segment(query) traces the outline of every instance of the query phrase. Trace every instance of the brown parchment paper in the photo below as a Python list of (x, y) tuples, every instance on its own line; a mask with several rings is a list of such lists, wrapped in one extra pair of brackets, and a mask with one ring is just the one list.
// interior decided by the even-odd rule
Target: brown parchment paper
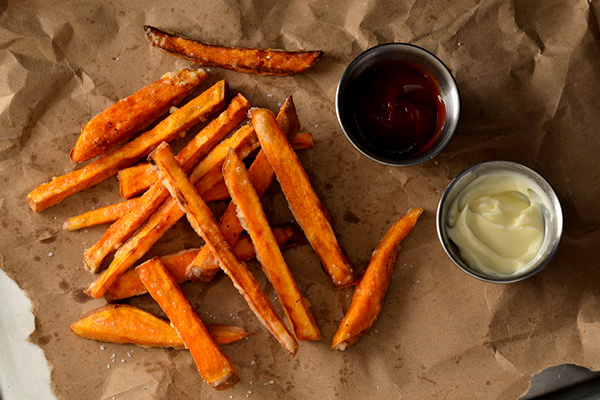
[[(52, 367), (53, 389), (59, 399), (135, 399), (318, 398), (473, 399), (516, 399), (527, 391), (532, 375), (549, 366), (570, 362), (596, 370), (600, 368), (600, 260), (599, 99), (600, 77), (598, 1), (387, 1), (184, 1), (180, 2), (124, 1), (3, 0), (0, 4), (0, 245), (2, 268), (30, 295), (34, 305), (37, 327), (30, 340), (42, 347)], [(362, 272), (373, 249), (390, 225), (410, 207), (421, 206), (426, 211), (403, 247), (382, 313), (373, 330), (347, 352), (329, 351), (330, 340), (350, 301), (352, 289), (334, 290), (309, 245), (284, 252), (322, 330), (322, 341), (303, 344), (293, 360), (263, 328), (227, 278), (221, 275), (210, 284), (186, 284), (183, 289), (206, 322), (234, 323), (258, 333), (247, 340), (223, 347), (238, 369), (242, 380), (232, 391), (216, 392), (203, 383), (188, 352), (96, 343), (72, 335), (68, 326), (84, 313), (105, 304), (103, 300), (91, 300), (81, 292), (94, 278), (82, 268), (82, 252), (103, 234), (105, 226), (78, 232), (62, 232), (64, 218), (120, 200), (114, 177), (37, 215), (28, 208), (25, 197), (36, 186), (77, 167), (67, 157), (82, 125), (102, 109), (172, 70), (191, 65), (148, 46), (141, 25), (150, 24), (216, 44), (295, 49), (324, 49), (328, 54), (313, 70), (301, 75), (284, 78), (245, 75), (213, 68), (209, 83), (226, 77), (233, 93), (242, 92), (254, 105), (277, 109), (286, 96), (293, 93), (304, 130), (314, 133), (316, 148), (299, 155), (318, 194), (332, 215), (333, 225), (355, 268)], [(566, 228), (558, 255), (543, 272), (524, 282), (503, 286), (478, 282), (457, 269), (445, 255), (436, 236), (434, 217), (440, 194), (454, 176), (475, 163), (498, 159), (514, 160), (536, 169), (552, 183), (561, 198)], [(360, 157), (343, 135), (335, 118), (334, 97), (339, 76), (351, 59), (370, 46), (393, 41), (414, 43), (435, 53), (452, 69), (461, 91), (463, 111), (458, 133), (444, 152), (432, 161), (411, 168), (389, 168)], [(203, 244), (183, 219), (148, 254), (159, 255)], [(273, 223), (287, 222), (292, 218), (276, 184), (263, 202)], [(275, 295), (256, 263), (249, 265), (271, 298)], [(130, 302), (160, 314), (154, 302), (145, 295)]]

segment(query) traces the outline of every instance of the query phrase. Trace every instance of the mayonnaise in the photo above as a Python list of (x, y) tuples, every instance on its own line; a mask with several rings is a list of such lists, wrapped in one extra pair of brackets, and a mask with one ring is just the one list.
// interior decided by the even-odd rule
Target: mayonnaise
[(545, 194), (538, 184), (531, 179), (517, 172), (506, 170), (486, 172), (468, 184), (458, 195), (451, 205), (447, 222), (449, 238), (457, 245), (464, 260), (472, 267), (492, 276), (511, 276), (525, 271), (533, 265), (544, 240), (545, 223), (543, 212)]

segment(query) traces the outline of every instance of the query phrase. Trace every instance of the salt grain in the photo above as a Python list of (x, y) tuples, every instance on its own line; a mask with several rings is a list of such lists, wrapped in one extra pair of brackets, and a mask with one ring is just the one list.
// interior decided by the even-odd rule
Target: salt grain
[(107, 369), (110, 369), (111, 366), (109, 365), (111, 364), (107, 364)]
[(48, 255), (48, 257), (53, 257), (53, 253), (51, 252), (49, 252)]
[(100, 348), (101, 350), (105, 350), (106, 346), (105, 348), (105, 345), (101, 345)]
[(249, 363), (252, 365), (255, 365), (255, 360), (253, 360)]

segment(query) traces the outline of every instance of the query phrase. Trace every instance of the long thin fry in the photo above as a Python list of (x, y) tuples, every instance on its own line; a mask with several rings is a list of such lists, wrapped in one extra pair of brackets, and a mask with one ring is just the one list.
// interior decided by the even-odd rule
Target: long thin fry
[[(108, 268), (88, 287), (87, 292), (91, 297), (100, 298), (112, 283), (122, 274), (135, 264), (167, 230), (177, 222), (185, 213), (181, 211), (173, 199), (167, 198), (164, 202), (142, 227), (116, 252), (114, 258)], [(209, 191), (222, 176), (220, 169), (226, 155), (226, 151), (230, 146), (240, 153), (246, 156), (257, 148), (258, 143), (253, 129), (246, 125), (238, 129), (234, 134), (217, 145), (194, 169), (193, 177), (197, 179), (196, 186), (201, 195)], [(161, 182), (156, 182), (162, 186)]]
[[(71, 332), (81, 337), (94, 340), (113, 343), (127, 343), (141, 346), (160, 347), (185, 348), (185, 344), (176, 331), (168, 322), (140, 308), (129, 305), (120, 304), (104, 306), (89, 312), (71, 325)], [(207, 329), (217, 345), (232, 343), (253, 334), (238, 326), (218, 324), (208, 324)]]
[(117, 220), (139, 205), (140, 198), (133, 198), (128, 200), (89, 211), (79, 215), (67, 219), (63, 224), (63, 230), (72, 231), (90, 227), (101, 224), (111, 223)]
[(231, 279), (256, 315), (263, 324), (292, 356), (297, 352), (298, 344), (276, 312), (257, 282), (243, 263), (239, 261), (219, 229), (212, 213), (178, 164), (168, 144), (163, 143), (148, 157), (155, 163), (159, 177), (179, 206), (185, 210), (188, 220), (194, 229), (203, 239), (219, 262), (222, 269)]
[[(93, 272), (98, 271), (104, 259), (115, 251), (153, 214), (168, 197), (168, 192), (159, 182), (155, 182), (149, 190), (142, 196), (138, 206), (110, 226), (104, 235), (90, 248), (84, 252), (84, 264)], [(234, 129), (244, 118), (245, 111), (249, 106), (248, 101), (242, 96), (238, 95), (232, 101), (228, 108), (212, 121), (189, 142), (177, 157), (186, 172), (190, 171), (199, 160), (208, 154), (210, 150)]]
[[(122, 275), (109, 287), (104, 296), (108, 302), (112, 302), (146, 293), (146, 290), (134, 269), (131, 269)], [(197, 279), (194, 275), (187, 274), (187, 267), (199, 252), (199, 249), (191, 249), (174, 254), (161, 257), (161, 260), (167, 269), (177, 282), (179, 284), (189, 280), (202, 281), (206, 282), (210, 280)], [(279, 227), (272, 228), (278, 244), (282, 249), (306, 243), (304, 237), (299, 230), (296, 225), (289, 224)], [(244, 261), (255, 257), (255, 251), (250, 239), (247, 235), (243, 235), (233, 248), (233, 250), (238, 259)], [(203, 265), (199, 268), (206, 269), (219, 269), (218, 261), (212, 255), (206, 258)], [(202, 277), (201, 273), (197, 274)]]
[(374, 251), (368, 266), (364, 274), (361, 278), (354, 291), (350, 307), (340, 324), (332, 342), (331, 348), (343, 351), (357, 342), (363, 334), (371, 329), (381, 310), (383, 302), (396, 262), (399, 250), (399, 244), (411, 231), (423, 211), (421, 208), (413, 208), (393, 225), (385, 235)]
[(169, 142), (182, 135), (213, 112), (224, 106), (226, 87), (225, 81), (220, 81), (191, 101), (166, 118), (153, 128), (121, 147), (112, 151), (94, 162), (83, 168), (55, 178), (50, 182), (41, 185), (28, 194), (27, 199), (32, 211), (39, 212), (58, 203), (67, 197), (97, 184), (102, 181), (116, 174), (119, 170), (130, 166), (147, 155), (161, 142), (165, 141)]
[[(259, 197), (262, 197), (275, 178), (275, 174), (270, 164), (264, 151), (261, 149), (256, 157), (249, 170), (250, 179)], [(277, 121), (288, 139), (294, 138), (299, 130), (300, 126), (292, 96), (289, 96), (284, 103), (277, 117)], [(234, 245), (243, 229), (237, 216), (236, 208), (234, 204), (230, 204), (220, 219), (219, 224), (219, 228), (230, 245)], [(210, 280), (219, 269), (206, 269), (202, 268), (205, 258), (211, 257), (210, 249), (205, 246), (189, 266), (189, 273), (202, 279)]]
[(341, 288), (354, 284), (356, 280), (355, 274), (349, 262), (341, 249), (330, 222), (328, 214), (310, 184), (309, 178), (284, 134), (277, 123), (271, 111), (264, 109), (251, 109), (250, 113), (252, 121), (262, 146), (277, 177), (283, 192), (296, 219), (304, 231), (309, 242), (319, 256), (326, 271), (332, 280), (335, 287)]
[(104, 153), (119, 144), (129, 139), (167, 113), (172, 106), (176, 106), (194, 91), (208, 77), (207, 72), (185, 69), (164, 74), (159, 80), (120, 100), (97, 115), (84, 126), (74, 148), (70, 151), (70, 156), (73, 161), (82, 162)]
[(223, 166), (224, 179), (232, 198), (232, 202), (236, 204), (239, 219), (244, 221), (243, 225), (250, 236), (254, 245), (257, 256), (267, 277), (275, 289), (279, 301), (283, 308), (293, 332), (298, 340), (319, 340), (321, 337), (319, 329), (309, 308), (308, 301), (302, 294), (281, 252), (274, 235), (264, 213), (259, 197), (250, 182), (248, 172), (243, 163), (231, 148), (229, 154)]
[(144, 28), (148, 39), (152, 45), (172, 55), (181, 57), (204, 66), (212, 66), (224, 68), (239, 72), (259, 74), (284, 76), (302, 72), (313, 66), (325, 53), (321, 51), (289, 51), (269, 49), (265, 50), (242, 48), (233, 48), (210, 45), (165, 32), (153, 27), (145, 25)]
[(158, 258), (153, 258), (135, 269), (151, 295), (163, 310), (182, 339), (193, 358), (201, 375), (207, 383), (217, 390), (227, 389), (239, 382), (239, 377), (232, 363), (227, 356), (222, 353), (199, 316), (172, 277)]

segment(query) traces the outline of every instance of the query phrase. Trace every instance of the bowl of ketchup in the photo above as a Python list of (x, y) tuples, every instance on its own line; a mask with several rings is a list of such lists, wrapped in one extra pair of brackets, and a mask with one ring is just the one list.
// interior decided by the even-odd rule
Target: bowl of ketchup
[(403, 43), (388, 43), (371, 48), (361, 54), (351, 62), (342, 75), (336, 93), (336, 108), (338, 119), (343, 131), (353, 145), (362, 153), (371, 159), (384, 164), (398, 166), (410, 166), (429, 161), (443, 150), (451, 140), (457, 127), (460, 115), (460, 96), (456, 81), (447, 67), (435, 55), (417, 46)]

